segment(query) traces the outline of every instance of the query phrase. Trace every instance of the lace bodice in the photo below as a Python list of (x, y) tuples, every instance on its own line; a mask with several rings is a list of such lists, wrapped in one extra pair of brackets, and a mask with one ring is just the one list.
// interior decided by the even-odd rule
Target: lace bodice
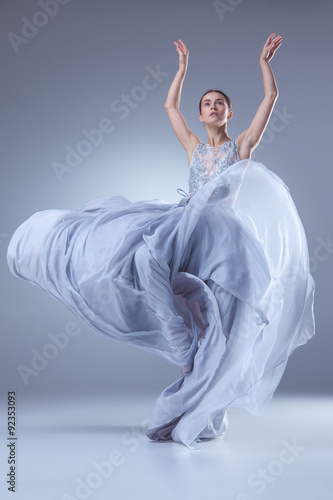
[(190, 170), (188, 182), (189, 184), (189, 196), (191, 196), (212, 178), (217, 176), (224, 170), (234, 163), (240, 160), (235, 137), (219, 146), (213, 148), (206, 143), (198, 143), (195, 148), (190, 166)]

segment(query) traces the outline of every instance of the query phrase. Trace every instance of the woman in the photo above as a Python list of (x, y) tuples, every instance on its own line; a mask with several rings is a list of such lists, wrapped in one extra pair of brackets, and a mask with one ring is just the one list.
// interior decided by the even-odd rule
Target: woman
[(152, 440), (173, 440), (195, 449), (197, 442), (223, 435), (227, 426), (226, 409), (231, 405), (247, 408), (252, 413), (262, 412), (268, 404), (281, 378), (290, 353), (314, 334), (313, 298), (314, 284), (309, 268), (309, 260), (304, 230), (288, 190), (282, 180), (262, 165), (249, 159), (266, 127), (277, 96), (277, 89), (269, 63), (282, 39), (272, 34), (267, 40), (260, 58), (264, 81), (265, 96), (249, 128), (235, 139), (229, 139), (226, 122), (232, 117), (231, 102), (223, 92), (214, 90), (204, 94), (200, 102), (200, 120), (205, 122), (209, 140), (205, 144), (189, 130), (179, 110), (180, 95), (188, 59), (188, 50), (183, 42), (176, 43), (180, 66), (170, 88), (165, 107), (176, 135), (187, 152), (190, 169), (189, 182), (190, 190), (177, 205), (158, 200), (132, 202), (121, 196), (96, 200), (76, 210), (48, 210), (34, 214), (16, 230), (9, 245), (7, 257), (9, 268), (13, 274), (43, 288), (67, 306), (97, 332), (120, 342), (129, 342), (161, 356), (180, 367), (183, 376), (163, 391), (153, 407), (147, 435)]

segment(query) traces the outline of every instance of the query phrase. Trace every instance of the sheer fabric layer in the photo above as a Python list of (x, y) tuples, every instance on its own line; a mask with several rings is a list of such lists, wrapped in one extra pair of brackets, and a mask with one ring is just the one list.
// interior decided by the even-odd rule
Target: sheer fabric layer
[(75, 210), (50, 210), (36, 213), (20, 226), (12, 237), (7, 254), (9, 268), (13, 274), (43, 288), (67, 306), (97, 332), (116, 341), (130, 343), (162, 357), (181, 368), (181, 377), (163, 391), (153, 407), (147, 435), (154, 440), (172, 439), (193, 449), (197, 442), (224, 434), (227, 424), (226, 410), (231, 405), (246, 408), (255, 415), (266, 408), (282, 376), (288, 358), (295, 348), (307, 342), (314, 333), (313, 296), (315, 287), (309, 268), (308, 248), (303, 227), (288, 189), (282, 180), (263, 165), (250, 160), (241, 160), (225, 168), (197, 190), (187, 203), (171, 204), (158, 200), (131, 202), (123, 197), (113, 197), (96, 200)]

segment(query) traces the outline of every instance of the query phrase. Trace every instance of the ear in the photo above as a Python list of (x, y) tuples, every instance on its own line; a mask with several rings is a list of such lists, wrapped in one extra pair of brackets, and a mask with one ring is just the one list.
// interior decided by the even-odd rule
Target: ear
[(228, 116), (228, 120), (232, 119), (233, 115), (233, 111), (230, 111)]
[(202, 123), (203, 121), (203, 119), (201, 113), (199, 115), (199, 119)]

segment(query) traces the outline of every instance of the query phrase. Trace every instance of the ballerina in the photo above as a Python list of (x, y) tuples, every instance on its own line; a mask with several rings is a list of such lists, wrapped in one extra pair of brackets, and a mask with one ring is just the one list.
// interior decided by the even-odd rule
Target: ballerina
[(260, 163), (251, 160), (251, 155), (262, 137), (278, 95), (276, 83), (269, 62), (283, 41), (273, 33), (266, 41), (260, 57), (265, 95), (249, 127), (236, 138), (229, 138), (227, 125), (233, 114), (229, 97), (221, 90), (209, 90), (200, 99), (199, 118), (206, 126), (208, 141), (204, 143), (189, 129), (179, 109), (181, 90), (188, 63), (188, 49), (182, 41), (174, 42), (179, 56), (179, 68), (170, 87), (165, 105), (173, 130), (187, 153), (189, 167), (189, 193), (184, 193), (179, 203), (168, 203), (159, 199), (131, 202), (121, 195), (95, 200), (75, 210), (47, 210), (34, 214), (19, 227), (12, 236), (7, 253), (8, 266), (14, 275), (42, 288), (65, 305), (95, 331), (116, 341), (130, 343), (162, 357), (180, 368), (181, 377), (162, 392), (154, 405), (146, 435), (153, 440), (173, 440), (193, 449), (201, 441), (224, 435), (227, 425), (227, 407), (242, 407), (255, 414), (263, 412), (269, 403), (282, 377), (288, 358), (295, 348), (307, 342), (314, 335), (314, 316), (313, 312), (314, 282), (309, 270), (309, 258), (304, 228), (287, 187), (279, 177)]

